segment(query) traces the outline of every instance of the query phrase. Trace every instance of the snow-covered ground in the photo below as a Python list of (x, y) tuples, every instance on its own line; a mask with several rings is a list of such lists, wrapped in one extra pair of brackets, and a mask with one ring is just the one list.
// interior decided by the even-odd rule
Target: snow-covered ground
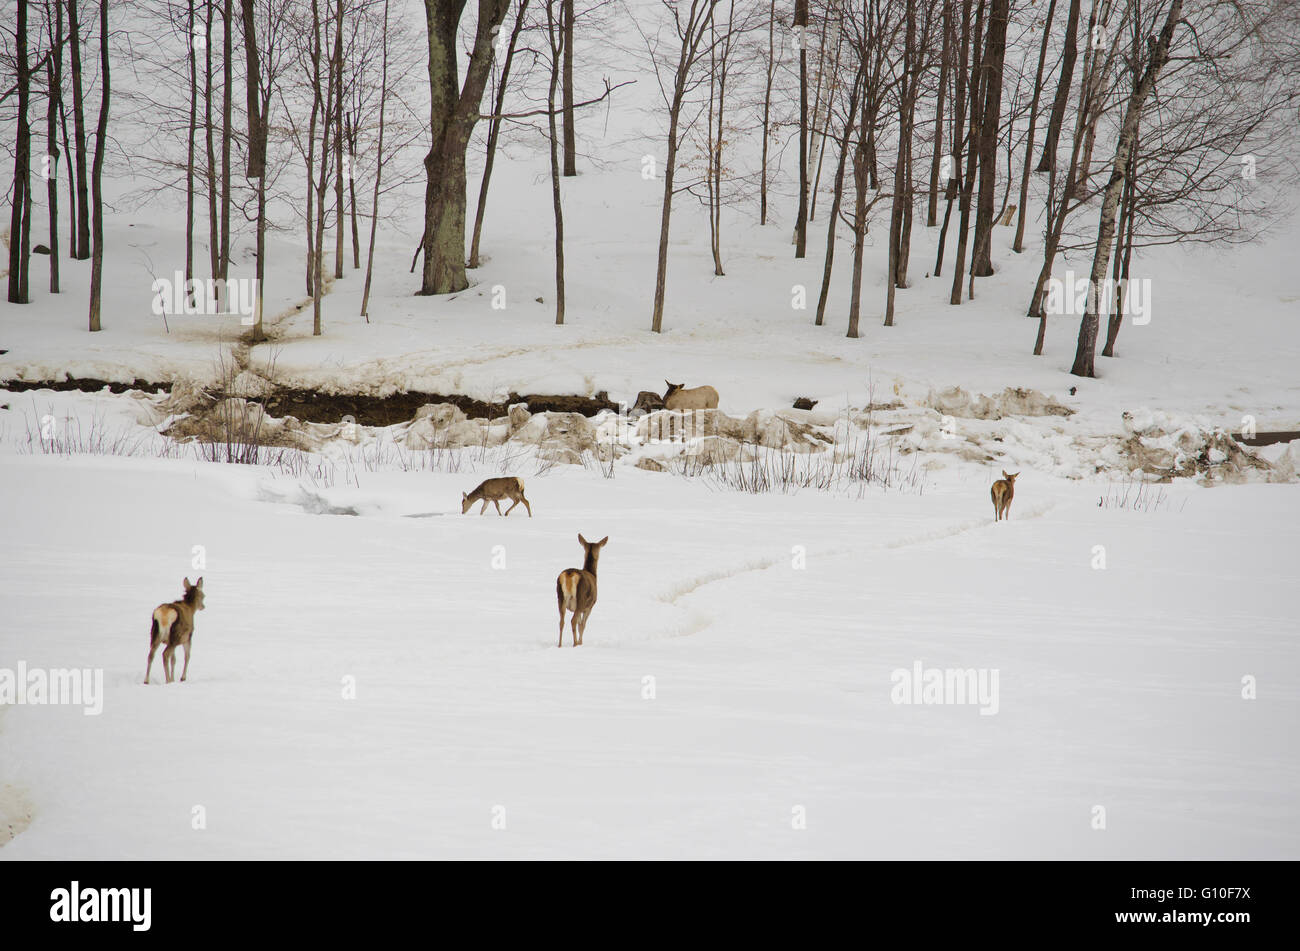
[[(1152, 511), (1099, 506), (1107, 485), (1023, 472), (1008, 522), (992, 523), (988, 467), (951, 463), (910, 490), (750, 495), (667, 474), (620, 466), (611, 480), (583, 466), (521, 467), (536, 517), (460, 515), (460, 493), (495, 471), (466, 449), (462, 472), (363, 471), (329, 484), (264, 468), (171, 460), (16, 453), (17, 432), (0, 458), (6, 541), (0, 557), (0, 667), (103, 670), (102, 714), (87, 717), (78, 706), (0, 706), (0, 809), (31, 823), (0, 852), (7, 858), (214, 857), (958, 857), (1293, 858), (1300, 854), (1300, 761), (1295, 732), (1300, 696), (1294, 581), (1300, 561), (1300, 495), (1293, 484), (1204, 488), (1176, 482)], [(189, 682), (143, 685), (150, 609), (181, 594), (181, 576), (204, 576), (207, 608), (198, 615)], [(600, 595), (582, 648), (556, 650), (555, 574), (580, 562), (578, 535), (610, 538), (599, 565)], [(895, 672), (922, 669), (997, 671), (996, 692), (966, 705), (900, 704)]]

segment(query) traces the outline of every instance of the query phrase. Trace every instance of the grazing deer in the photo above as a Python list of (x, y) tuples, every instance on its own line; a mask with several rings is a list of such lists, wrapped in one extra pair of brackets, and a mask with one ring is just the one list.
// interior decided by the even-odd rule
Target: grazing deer
[(463, 493), (462, 514), (466, 514), (475, 502), (482, 501), (481, 514), (485, 514), (488, 501), (494, 503), (498, 516), (502, 514), (498, 502), (505, 497), (514, 502), (504, 513), (507, 517), (513, 509), (522, 502), (531, 518), (531, 507), (524, 495), (524, 485), (522, 479), (515, 477), (500, 477), (485, 480), (469, 494)]
[(201, 576), (193, 586), (186, 577), (183, 581), (185, 595), (180, 600), (160, 605), (153, 611), (150, 635), (150, 647), (144, 684), (149, 684), (152, 661), (159, 646), (164, 647), (162, 661), (167, 684), (174, 681), (175, 650), (179, 645), (184, 647), (185, 660), (180, 680), (185, 682), (189, 663), (195, 612), (204, 609), (203, 579)]
[(674, 384), (664, 380), (668, 388), (663, 397), (664, 409), (672, 410), (717, 409), (719, 401), (719, 395), (715, 388), (707, 385), (684, 390), (683, 384)]
[(1015, 480), (1020, 473), (1009, 474), (1003, 469), (1002, 474), (1004, 478), (994, 482), (991, 488), (991, 495), (995, 510), (995, 521), (1007, 518), (1010, 506), (1014, 496), (1014, 488)]
[(571, 624), (572, 646), (581, 646), (587, 619), (597, 600), (597, 565), (601, 550), (608, 541), (608, 536), (595, 543), (588, 542), (580, 533), (577, 537), (585, 552), (583, 569), (567, 569), (561, 572), (557, 578), (556, 590), (559, 614), (559, 641), (556, 647), (562, 647), (563, 631), (566, 610), (572, 612)]

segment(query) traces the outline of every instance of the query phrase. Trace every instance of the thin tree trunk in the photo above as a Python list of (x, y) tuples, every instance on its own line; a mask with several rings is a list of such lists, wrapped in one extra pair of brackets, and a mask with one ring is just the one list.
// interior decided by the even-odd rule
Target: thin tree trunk
[(217, 182), (217, 166), (214, 136), (212, 92), (212, 26), (215, 0), (208, 0), (205, 12), (205, 103), (206, 171), (209, 218), (209, 250), (210, 276), (215, 279), (220, 276), (220, 245), (221, 239)]
[(943, 224), (941, 228), (934, 270), (934, 277), (941, 276), (947, 234), (954, 202), (960, 194), (962, 179), (960, 169), (961, 150), (965, 143), (965, 124), (967, 104), (966, 85), (970, 51), (970, 35), (972, 0), (962, 0), (962, 16), (959, 49), (959, 61), (955, 70), (956, 82), (954, 101), (956, 108), (953, 133), (951, 139), (953, 148), (951, 173), (947, 183), (946, 206)]
[(998, 151), (997, 147), (1001, 113), (1001, 104), (1007, 28), (1009, 16), (1009, 0), (991, 0), (986, 41), (986, 54), (982, 62), (984, 102), (980, 110), (981, 134), (979, 145), (979, 191), (971, 268), (971, 277), (986, 277), (994, 273), (991, 257), (992, 234), (996, 196)]
[(848, 156), (848, 146), (856, 121), (857, 105), (866, 64), (861, 64), (855, 77), (850, 96), (843, 135), (839, 143), (840, 149), (837, 165), (832, 203), (828, 225), (824, 268), (815, 321), (815, 326), (822, 326), (829, 293), (837, 229), (842, 202), (843, 186)]
[(1052, 35), (1052, 28), (1057, 0), (1050, 0), (1046, 16), (1032, 97), (1029, 112), (1029, 121), (1025, 151), (1025, 156), (1020, 185), (1017, 227), (1013, 245), (1014, 252), (1018, 254), (1023, 251), (1023, 241), (1027, 215), (1028, 187), (1035, 137), (1037, 115), (1043, 84), (1043, 77), (1049, 40)]
[(344, 202), (343, 167), (343, 61), (342, 42), (344, 15), (344, 0), (336, 0), (335, 46), (331, 61), (335, 98), (333, 107), (335, 115), (334, 122), (335, 144), (334, 156), (335, 168), (335, 260), (334, 275), (336, 279), (344, 278), (344, 257), (346, 212)]
[(564, 177), (576, 177), (576, 143), (573, 66), (574, 0), (563, 0), (561, 14), (563, 29), (563, 74), (562, 78)]
[(864, 103), (864, 111), (858, 145), (854, 155), (855, 202), (854, 225), (854, 249), (847, 337), (855, 339), (859, 337), (863, 259), (866, 229), (868, 177), (866, 143), (870, 117), (867, 113), (867, 103)]
[(978, 151), (974, 144), (982, 137), (983, 129), (981, 111), (983, 89), (982, 52), (983, 22), (986, 0), (979, 0), (975, 23), (975, 30), (971, 53), (970, 104), (970, 133), (968, 137), (967, 162), (960, 199), (960, 217), (958, 229), (958, 242), (950, 304), (959, 305), (962, 301), (962, 287), (965, 274), (965, 259), (967, 248), (971, 203), (975, 182)]
[(265, 164), (265, 139), (262, 128), (265, 121), (259, 102), (260, 76), (260, 64), (257, 44), (254, 14), (255, 0), (241, 0), (241, 9), (246, 59), (246, 102), (248, 125), (248, 145), (247, 178), (262, 178)]
[(937, 96), (927, 210), (927, 228), (936, 226), (941, 155), (943, 150), (943, 125), (945, 97), (948, 80), (949, 63), (951, 56), (951, 30), (950, 25), (952, 0), (944, 0), (942, 19), (942, 50), (940, 58), (940, 69), (937, 90)]
[(349, 174), (348, 176), (349, 202), (354, 271), (360, 269), (360, 245), (356, 196), (356, 158), (358, 142), (358, 131), (355, 118), (350, 114), (346, 118), (346, 126), (349, 156), (348, 161)]
[(808, 170), (807, 166), (808, 134), (807, 46), (808, 0), (795, 0), (795, 11), (794, 26), (803, 28), (800, 43), (800, 120), (799, 193), (795, 235), (795, 258), (800, 259), (806, 256), (806, 233), (808, 202)]
[(51, 162), (47, 179), (47, 196), (50, 238), (50, 294), (60, 293), (59, 278), (58, 171), (60, 152), (58, 145), (58, 127), (57, 118), (62, 97), (62, 66), (63, 26), (61, 5), (55, 2), (52, 13), (55, 22), (53, 31), (55, 46), (47, 63), (48, 100), (46, 122), (47, 151)]
[(760, 225), (767, 224), (768, 198), (768, 177), (767, 170), (770, 134), (770, 105), (774, 74), (775, 44), (775, 0), (769, 0), (769, 22), (768, 53), (762, 119), (763, 138), (761, 152), (760, 187)]
[(72, 257), (78, 260), (86, 260), (91, 256), (89, 202), (87, 164), (87, 146), (84, 111), (84, 88), (82, 80), (81, 42), (77, 5), (77, 0), (67, 0), (69, 21), (70, 60), (72, 79), (75, 155), (74, 156), (77, 185), (77, 210), (76, 239), (73, 243)]
[(195, 151), (195, 141), (197, 129), (197, 65), (195, 49), (195, 0), (187, 0), (187, 15), (189, 87), (190, 94), (186, 173), (186, 254), (185, 275), (187, 300), (192, 301), (191, 287), (194, 276)]
[(223, 75), (221, 173), (221, 243), (218, 292), (221, 302), (219, 310), (223, 313), (228, 311), (229, 303), (227, 299), (225, 282), (229, 276), (229, 266), (231, 251), (230, 219), (232, 198), (231, 189), (231, 153), (233, 134), (232, 117), (233, 71), (232, 0), (225, 0), (223, 8)]
[(110, 101), (110, 65), (107, 2), (100, 2), (101, 97), (92, 170), (93, 208), (92, 239), (92, 267), (90, 287), (89, 328), (91, 332), (101, 331), (100, 311), (104, 249), (103, 242), (103, 204), (102, 179)]
[(17, 27), (15, 37), (15, 47), (18, 105), (13, 191), (9, 245), (8, 302), (23, 304), (29, 303), (28, 271), (29, 233), (31, 213), (30, 176), (30, 126), (28, 120), (30, 89), (30, 65), (28, 61), (28, 0), (17, 0)]
[[(563, 325), (565, 313), (565, 292), (563, 236), (563, 218), (560, 183), (561, 173), (559, 152), (560, 146), (555, 105), (556, 93), (562, 69), (563, 46), (565, 31), (563, 23), (557, 24), (554, 16), (556, 0), (546, 0), (548, 39), (551, 53), (547, 102), (550, 165), (555, 231), (556, 325)], [(572, 0), (558, 0), (562, 5)]]
[(529, 0), (520, 0), (520, 4), (503, 65), (496, 95), (492, 117), (489, 123), (484, 169), (480, 186), (471, 242), (471, 249), (467, 267), (471, 269), (480, 267), (480, 244), (490, 183), (502, 119), (509, 75), (519, 37), (525, 24), (525, 15)]
[[(372, 199), (372, 211), (366, 274), (361, 306), (361, 313), (369, 324), (368, 303), (372, 282), (380, 193), (380, 188), (383, 166), (383, 145), (385, 125), (385, 107), (387, 95), (388, 33), (389, 0), (385, 0), (384, 11), (380, 108), (374, 192)], [(526, 4), (527, 0), (522, 0), (521, 9), (522, 15), (522, 4)]]
[[(1070, 0), (1066, 26), (1060, 76), (1044, 142), (1043, 154), (1036, 171), (1041, 172), (1048, 171), (1055, 166), (1059, 136), (1070, 94), (1070, 88), (1073, 81), (1073, 70), (1077, 56), (1077, 34), (1081, 0)], [(1050, 22), (1046, 31), (1050, 34)]]

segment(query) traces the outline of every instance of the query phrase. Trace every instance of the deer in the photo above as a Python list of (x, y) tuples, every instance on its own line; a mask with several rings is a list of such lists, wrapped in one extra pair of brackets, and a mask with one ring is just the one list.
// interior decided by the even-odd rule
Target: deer
[(991, 488), (991, 495), (995, 510), (995, 521), (1008, 518), (1009, 509), (1014, 496), (1014, 483), (1020, 473), (1009, 474), (1003, 469), (1002, 474), (1004, 478), (994, 482)]
[(608, 535), (597, 543), (589, 543), (580, 532), (577, 539), (585, 551), (583, 569), (566, 569), (557, 576), (556, 589), (559, 614), (559, 640), (556, 647), (562, 647), (566, 610), (572, 612), (571, 625), (572, 647), (582, 645), (587, 620), (597, 600), (597, 564), (601, 551), (609, 539)]
[(153, 611), (150, 635), (150, 647), (144, 684), (149, 684), (152, 663), (157, 649), (163, 647), (162, 662), (167, 684), (175, 680), (175, 649), (179, 646), (184, 648), (185, 660), (180, 680), (184, 682), (187, 677), (195, 613), (205, 608), (202, 576), (192, 586), (187, 577), (183, 580), (184, 594), (182, 599), (160, 605)]
[(668, 388), (663, 397), (664, 408), (668, 410), (718, 409), (719, 397), (717, 390), (711, 386), (707, 385), (684, 390), (684, 384), (675, 384), (664, 380)]
[(481, 514), (485, 514), (488, 502), (493, 502), (498, 515), (502, 514), (499, 504), (501, 499), (509, 499), (514, 502), (503, 515), (508, 516), (515, 507), (522, 502), (531, 518), (531, 507), (524, 494), (523, 480), (517, 477), (499, 477), (485, 480), (469, 494), (462, 493), (462, 514), (466, 514), (475, 502), (482, 501)]

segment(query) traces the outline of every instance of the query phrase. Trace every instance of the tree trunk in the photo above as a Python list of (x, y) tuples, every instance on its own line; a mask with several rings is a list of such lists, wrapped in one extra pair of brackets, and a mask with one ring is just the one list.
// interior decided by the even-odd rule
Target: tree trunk
[(800, 39), (800, 123), (799, 194), (795, 236), (795, 258), (800, 259), (806, 255), (806, 232), (808, 201), (808, 169), (807, 165), (808, 133), (807, 46), (808, 0), (795, 0), (794, 27), (802, 28)]
[(519, 37), (525, 24), (525, 15), (529, 0), (520, 0), (519, 11), (512, 31), (499, 82), (488, 133), (484, 169), (481, 181), (472, 236), (468, 268), (472, 269), (480, 267), (480, 244), (489, 188), (502, 119), (509, 75)]
[(1168, 60), (1170, 44), (1181, 13), (1182, 0), (1173, 0), (1158, 40), (1150, 51), (1150, 58), (1140, 81), (1126, 105), (1109, 179), (1103, 193), (1093, 265), (1090, 276), (1091, 284), (1087, 308), (1080, 326), (1075, 359), (1071, 371), (1074, 376), (1095, 377), (1094, 357), (1099, 318), (1097, 308), (1100, 296), (1097, 289), (1104, 279), (1114, 235), (1117, 204), (1128, 174), (1130, 161), (1136, 141), (1142, 111), (1160, 72)]
[(864, 75), (865, 64), (860, 64), (851, 90), (843, 136), (839, 143), (840, 151), (837, 163), (833, 196), (828, 225), (824, 268), (815, 321), (816, 326), (823, 326), (825, 310), (827, 304), (832, 271), (836, 234), (842, 202), (843, 186), (848, 156), (848, 146), (856, 121), (857, 104)]
[(334, 102), (335, 162), (335, 260), (334, 275), (336, 279), (344, 278), (344, 257), (346, 210), (344, 205), (343, 164), (343, 53), (342, 42), (344, 15), (344, 0), (336, 0), (335, 44), (331, 61), (335, 98)]
[(30, 87), (30, 65), (28, 61), (28, 0), (18, 0), (15, 46), (18, 104), (16, 143), (14, 163), (14, 176), (9, 245), (8, 302), (23, 304), (29, 303), (28, 269), (29, 259), (29, 234), (31, 213), (30, 166), (30, 143), (31, 133), (28, 118)]
[(422, 241), (424, 257), (420, 295), (453, 293), (469, 286), (465, 271), (466, 152), (490, 73), (493, 48), (493, 28), (499, 28), (509, 6), (509, 0), (479, 0), (477, 31), (463, 87), (458, 84), (457, 51), (457, 29), (463, 5), (455, 0), (425, 0), (429, 52), (430, 116), (431, 147), (426, 157), (425, 229)]
[(967, 105), (966, 86), (969, 62), (972, 0), (962, 0), (962, 14), (958, 61), (955, 72), (956, 82), (954, 101), (956, 112), (952, 137), (952, 169), (947, 183), (946, 206), (944, 219), (940, 232), (934, 270), (934, 277), (941, 276), (947, 234), (954, 202), (960, 194), (962, 179), (960, 172), (961, 151), (965, 144), (965, 124)]
[(220, 244), (221, 240), (217, 180), (217, 164), (214, 134), (212, 67), (212, 29), (215, 0), (208, 0), (205, 10), (205, 96), (206, 180), (208, 197), (209, 237), (208, 247), (209, 251), (210, 275), (214, 280), (220, 276)]
[(986, 0), (979, 0), (976, 16), (974, 37), (971, 49), (970, 100), (970, 133), (968, 137), (967, 162), (960, 198), (960, 214), (957, 252), (950, 301), (951, 305), (959, 305), (962, 300), (962, 286), (965, 275), (965, 260), (969, 235), (970, 206), (976, 177), (976, 163), (978, 150), (973, 144), (982, 139), (983, 129), (981, 111), (983, 89), (982, 52), (983, 24)]
[(991, 276), (994, 272), (991, 260), (992, 233), (996, 200), (997, 152), (1007, 28), (1009, 16), (1009, 0), (991, 0), (986, 43), (986, 54), (982, 62), (984, 101), (980, 114), (981, 134), (979, 145), (979, 193), (975, 229), (971, 271), (972, 276)]
[(229, 266), (231, 250), (230, 218), (232, 197), (231, 188), (231, 151), (233, 135), (232, 115), (233, 73), (233, 40), (232, 5), (231, 0), (225, 0), (223, 8), (223, 76), (221, 174), (221, 242), (219, 280), (220, 313), (228, 312), (229, 303), (227, 299), (225, 282), (229, 275)]
[[(1070, 0), (1065, 31), (1064, 45), (1060, 76), (1044, 142), (1044, 150), (1036, 172), (1048, 171), (1055, 166), (1059, 136), (1070, 94), (1070, 89), (1073, 79), (1073, 70), (1077, 56), (1077, 34), (1081, 0)], [(1050, 33), (1050, 22), (1046, 31)]]
[(47, 177), (47, 194), (50, 240), (50, 294), (60, 293), (59, 278), (58, 192), (57, 182), (60, 153), (58, 145), (58, 125), (57, 120), (62, 94), (62, 56), (63, 36), (62, 7), (56, 2), (52, 12), (55, 22), (53, 31), (55, 46), (47, 63), (48, 100), (46, 122), (47, 153), (51, 163)]
[(940, 69), (937, 90), (937, 96), (927, 210), (927, 227), (936, 227), (941, 156), (943, 149), (943, 129), (944, 103), (948, 78), (949, 63), (951, 56), (951, 29), (950, 25), (952, 5), (952, 0), (944, 0), (942, 19), (942, 50), (940, 58)]
[(846, 337), (856, 339), (859, 335), (861, 301), (862, 271), (866, 230), (868, 178), (868, 159), (866, 147), (869, 119), (864, 102), (864, 111), (858, 145), (853, 158), (855, 187), (854, 248), (849, 316)]
[[(385, 126), (385, 106), (387, 94), (388, 32), (389, 0), (385, 0), (384, 11), (380, 108), (374, 191), (372, 201), (372, 212), (366, 275), (361, 305), (361, 313), (369, 323), (368, 304), (373, 275), (373, 269), (381, 180), (384, 160), (383, 155), (383, 145)], [(521, 0), (525, 5), (527, 0)]]
[(89, 202), (87, 164), (87, 147), (84, 108), (84, 89), (82, 79), (81, 41), (77, 7), (77, 0), (67, 0), (69, 24), (70, 60), (72, 80), (75, 152), (74, 157), (77, 185), (77, 228), (71, 256), (78, 260), (87, 260), (91, 255)]
[(574, 0), (563, 0), (561, 15), (563, 27), (563, 123), (564, 177), (576, 177), (576, 144), (573, 67)]
[(1029, 121), (1024, 162), (1020, 185), (1017, 227), (1013, 245), (1014, 252), (1018, 254), (1022, 252), (1025, 227), (1027, 216), (1028, 186), (1034, 145), (1037, 113), (1043, 85), (1043, 77), (1048, 46), (1057, 0), (1050, 0), (1044, 24), (1043, 33), (1029, 113)]
[(260, 67), (254, 17), (254, 0), (241, 0), (241, 9), (246, 57), (246, 100), (248, 123), (248, 144), (247, 177), (251, 179), (263, 177), (265, 161), (265, 142), (262, 129), (265, 120), (259, 105)]
[(100, 310), (103, 266), (103, 208), (102, 175), (106, 143), (110, 98), (110, 65), (107, 2), (100, 2), (101, 97), (92, 170), (93, 208), (92, 241), (92, 266), (90, 287), (89, 330), (94, 333), (101, 330)]
[(546, 0), (548, 39), (551, 53), (547, 102), (550, 168), (555, 228), (556, 323), (563, 326), (565, 313), (565, 297), (562, 205), (560, 184), (561, 172), (559, 153), (560, 146), (555, 105), (556, 93), (563, 65), (564, 52), (562, 48), (567, 28), (562, 7), (572, 0), (558, 0), (561, 4), (560, 24), (555, 23), (555, 0)]
[(192, 300), (190, 291), (194, 277), (195, 141), (197, 129), (197, 66), (195, 48), (195, 0), (187, 0), (187, 15), (189, 86), (190, 97), (186, 173), (186, 254), (185, 275), (187, 300)]
[(769, 0), (769, 24), (768, 51), (762, 119), (762, 130), (763, 138), (761, 150), (760, 189), (760, 225), (767, 224), (768, 196), (768, 181), (767, 168), (770, 134), (770, 105), (774, 74), (775, 46), (774, 32), (775, 28), (775, 0)]

